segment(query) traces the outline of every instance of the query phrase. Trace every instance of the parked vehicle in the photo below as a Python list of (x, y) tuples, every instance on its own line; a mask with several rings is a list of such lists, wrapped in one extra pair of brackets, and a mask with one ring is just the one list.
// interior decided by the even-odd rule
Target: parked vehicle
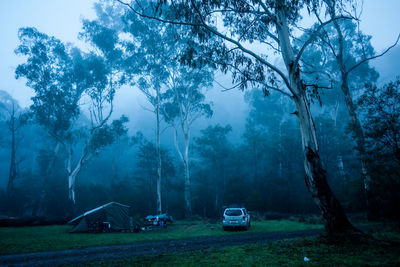
[(236, 228), (242, 228), (246, 230), (250, 228), (251, 224), (251, 220), (249, 212), (244, 208), (227, 208), (224, 210), (223, 217), (223, 222), (222, 220), (223, 229), (226, 230)]

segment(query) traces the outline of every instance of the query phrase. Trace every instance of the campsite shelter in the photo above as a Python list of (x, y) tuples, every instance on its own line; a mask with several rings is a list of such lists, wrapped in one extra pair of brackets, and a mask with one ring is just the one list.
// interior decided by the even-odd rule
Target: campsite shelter
[(109, 225), (111, 231), (130, 230), (129, 208), (131, 207), (115, 202), (110, 202), (110, 203), (103, 205), (92, 210), (88, 211), (81, 215), (68, 222), (68, 224), (74, 225), (70, 231), (71, 233), (96, 231), (97, 226), (105, 224)]

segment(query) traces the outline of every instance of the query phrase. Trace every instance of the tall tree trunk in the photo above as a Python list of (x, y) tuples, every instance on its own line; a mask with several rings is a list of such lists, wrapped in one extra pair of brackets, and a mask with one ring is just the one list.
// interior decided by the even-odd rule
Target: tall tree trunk
[(319, 150), (316, 135), (315, 125), (311, 114), (309, 104), (306, 95), (306, 89), (301, 80), (299, 67), (295, 67), (295, 58), (290, 41), (289, 28), (287, 23), (286, 12), (284, 2), (286, 1), (280, 0), (277, 6), (277, 31), (279, 38), (281, 51), (283, 58), (289, 77), (291, 89), (294, 95), (293, 99), (295, 104), (297, 117), (299, 122), (302, 140), (302, 148), (304, 155), (304, 166), (306, 175), (305, 179), (307, 187), (311, 193), (313, 200), (319, 208), (324, 219), (325, 228), (329, 234), (341, 233), (355, 230), (349, 221), (341, 205), (333, 193), (327, 182), (326, 172), (323, 168), (319, 154)]
[(187, 128), (187, 130), (184, 134), (185, 144), (184, 161), (185, 175), (185, 182), (184, 193), (186, 208), (186, 216), (191, 218), (192, 214), (191, 195), (191, 185), (189, 167), (189, 146), (190, 132)]
[[(339, 50), (336, 57), (336, 60), (340, 70), (341, 76), (341, 89), (345, 97), (346, 104), (350, 117), (352, 125), (352, 129), (354, 134), (356, 138), (357, 148), (361, 155), (360, 161), (361, 167), (361, 172), (364, 185), (364, 189), (366, 202), (367, 212), (368, 219), (372, 219), (377, 216), (372, 207), (371, 202), (371, 198), (372, 194), (371, 189), (371, 177), (367, 169), (367, 164), (364, 158), (365, 154), (365, 139), (363, 130), (361, 124), (355, 111), (355, 107), (353, 101), (349, 88), (348, 78), (349, 72), (346, 68), (345, 64), (344, 55), (344, 37), (338, 21), (334, 19), (333, 23), (338, 35)], [(332, 17), (336, 17), (335, 8), (334, 4), (329, 4), (329, 11)]]
[(191, 193), (190, 191), (191, 187), (190, 178), (189, 167), (187, 163), (185, 161), (184, 166), (184, 170), (185, 174), (184, 177), (185, 181), (184, 182), (184, 191), (185, 209), (185, 215), (188, 219), (189, 218), (192, 216), (191, 197)]
[(376, 218), (376, 212), (371, 204), (372, 195), (371, 184), (371, 177), (368, 171), (366, 161), (364, 157), (366, 152), (365, 145), (365, 138), (363, 130), (360, 122), (358, 118), (349, 88), (348, 81), (348, 73), (342, 71), (342, 81), (341, 88), (345, 98), (346, 105), (350, 116), (352, 127), (353, 132), (356, 138), (357, 148), (360, 154), (361, 171), (364, 187), (365, 196), (367, 212), (367, 216), (369, 220)]
[(164, 195), (164, 205), (165, 213), (168, 214), (169, 214), (169, 203), (168, 199), (170, 191), (169, 186), (169, 180), (167, 175), (164, 179), (164, 185), (165, 183), (164, 192), (165, 192)]
[(183, 124), (182, 125), (182, 129), (184, 133), (184, 137), (185, 147), (184, 153), (182, 153), (178, 143), (178, 136), (176, 127), (173, 124), (174, 132), (174, 142), (176, 150), (180, 158), (184, 168), (184, 191), (185, 211), (185, 215), (188, 219), (192, 216), (191, 195), (190, 189), (191, 189), (190, 175), (189, 168), (189, 147), (190, 135), (190, 131), (187, 127), (185, 132), (185, 128)]
[(295, 100), (296, 109), (297, 109), (302, 139), (302, 145), (304, 156), (304, 164), (306, 175), (306, 179), (305, 179), (307, 187), (311, 193), (314, 201), (321, 210), (327, 232), (331, 234), (348, 231), (354, 229), (350, 223), (341, 205), (333, 193), (327, 182), (326, 172), (323, 167), (320, 159), (314, 123), (309, 109), (309, 105), (304, 95), (300, 98)]
[(72, 203), (74, 209), (75, 208), (76, 200), (75, 196), (76, 182), (77, 177), (86, 161), (89, 154), (89, 149), (86, 144), (79, 160), (73, 169), (71, 168), (72, 166), (72, 161), (73, 151), (71, 147), (69, 151), (69, 156), (67, 169), (68, 173), (68, 186), (69, 192), (68, 190), (69, 195), (69, 199)]
[(161, 214), (162, 212), (161, 188), (161, 182), (162, 176), (161, 178), (162, 172), (161, 174), (162, 168), (161, 152), (160, 143), (160, 91), (158, 87), (157, 88), (157, 100), (156, 113), (157, 127), (156, 131), (157, 136), (156, 139), (157, 145), (156, 143), (157, 149), (157, 164), (158, 162), (157, 169), (157, 179), (156, 183), (157, 201), (157, 214)]

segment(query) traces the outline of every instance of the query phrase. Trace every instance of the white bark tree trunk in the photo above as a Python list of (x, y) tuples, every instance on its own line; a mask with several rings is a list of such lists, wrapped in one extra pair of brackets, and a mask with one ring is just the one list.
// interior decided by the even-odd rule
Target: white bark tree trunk
[(157, 98), (156, 113), (157, 127), (156, 131), (157, 137), (156, 136), (157, 161), (158, 165), (157, 166), (157, 179), (156, 183), (157, 199), (157, 213), (160, 214), (162, 213), (162, 204), (161, 193), (162, 165), (161, 155), (160, 140), (160, 91), (158, 87), (157, 88)]
[[(376, 216), (376, 211), (371, 204), (372, 195), (371, 188), (371, 177), (367, 168), (367, 163), (364, 158), (365, 152), (365, 139), (364, 132), (356, 112), (355, 106), (350, 91), (348, 78), (351, 70), (353, 70), (353, 68), (350, 69), (346, 68), (344, 54), (344, 37), (342, 31), (338, 22), (333, 20), (333, 24), (337, 32), (338, 36), (338, 40), (339, 46), (336, 58), (337, 63), (340, 71), (341, 77), (341, 89), (344, 95), (345, 99), (346, 106), (348, 110), (350, 116), (352, 127), (353, 132), (356, 138), (357, 148), (361, 155), (360, 161), (362, 180), (363, 178), (365, 196), (367, 209), (367, 215), (368, 219), (374, 219)], [(332, 17), (336, 17), (335, 6), (331, 4), (329, 7), (330, 11)]]
[(302, 147), (304, 155), (304, 165), (306, 176), (306, 184), (312, 195), (314, 201), (321, 211), (324, 219), (326, 230), (330, 233), (334, 233), (348, 231), (353, 231), (353, 227), (348, 220), (344, 211), (338, 200), (337, 200), (327, 182), (326, 175), (326, 171), (324, 170), (320, 159), (315, 127), (306, 95), (306, 89), (303, 84), (300, 75), (300, 71), (299, 67), (295, 67), (295, 58), (290, 41), (289, 28), (287, 23), (286, 12), (283, 0), (279, 0), (277, 6), (277, 31), (279, 39), (281, 51), (289, 77), (290, 84), (296, 109), (296, 113), (300, 127), (302, 142)]
[(184, 169), (184, 193), (185, 207), (185, 211), (186, 217), (191, 217), (192, 215), (191, 196), (191, 183), (190, 179), (189, 162), (189, 154), (190, 136), (190, 132), (189, 128), (184, 127), (184, 124), (182, 124), (182, 129), (184, 133), (184, 143), (185, 145), (184, 149), (184, 153), (182, 153), (179, 147), (177, 135), (177, 130), (175, 126), (174, 127), (174, 141), (175, 147), (183, 165)]
[(76, 181), (77, 177), (86, 161), (88, 158), (89, 154), (87, 145), (85, 145), (80, 158), (79, 160), (73, 169), (74, 170), (71, 169), (73, 152), (71, 147), (70, 149), (67, 169), (68, 173), (68, 180), (69, 196), (69, 200), (72, 201), (73, 205), (75, 205), (76, 201), (75, 197)]
[(192, 216), (191, 195), (191, 185), (189, 167), (189, 150), (190, 134), (190, 130), (186, 128), (186, 132), (184, 133), (185, 145), (184, 161), (185, 175), (185, 192), (184, 192), (186, 207), (186, 213), (188, 217)]
[(349, 88), (348, 81), (348, 73), (342, 73), (342, 83), (341, 88), (345, 98), (346, 105), (351, 119), (352, 129), (355, 135), (356, 139), (357, 147), (359, 151), (361, 157), (360, 158), (361, 172), (364, 185), (364, 189), (367, 209), (367, 213), (368, 219), (374, 219), (376, 215), (371, 204), (372, 193), (371, 188), (371, 177), (368, 171), (367, 167), (367, 163), (364, 157), (366, 152), (365, 147), (365, 139), (364, 132), (362, 128), (361, 124), (358, 118)]

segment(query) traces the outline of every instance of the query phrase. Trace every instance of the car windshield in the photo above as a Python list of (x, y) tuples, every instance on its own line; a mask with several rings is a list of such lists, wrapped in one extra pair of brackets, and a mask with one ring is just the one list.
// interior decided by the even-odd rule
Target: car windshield
[(225, 215), (230, 216), (238, 216), (242, 215), (242, 211), (239, 209), (230, 209), (225, 211)]

